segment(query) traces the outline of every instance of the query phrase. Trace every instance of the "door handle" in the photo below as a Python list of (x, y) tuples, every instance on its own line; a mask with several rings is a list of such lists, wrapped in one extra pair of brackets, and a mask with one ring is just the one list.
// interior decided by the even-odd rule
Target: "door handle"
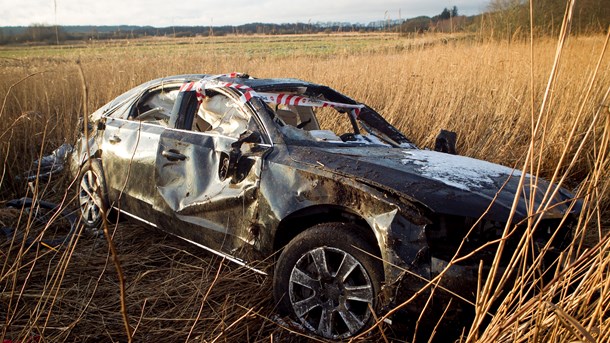
[(109, 142), (112, 144), (116, 144), (120, 142), (121, 142), (121, 141), (120, 137), (116, 135), (113, 135), (109, 138)]
[(160, 154), (170, 161), (184, 161), (186, 158), (187, 157), (176, 150), (172, 149), (168, 150), (165, 150)]

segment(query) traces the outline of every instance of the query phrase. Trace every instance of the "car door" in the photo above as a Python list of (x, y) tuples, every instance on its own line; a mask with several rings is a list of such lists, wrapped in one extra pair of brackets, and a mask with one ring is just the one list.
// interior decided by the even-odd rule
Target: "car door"
[[(184, 119), (177, 119), (177, 129), (167, 129), (161, 136), (156, 164), (156, 177), (155, 181), (158, 193), (158, 201), (155, 205), (158, 210), (168, 214), (162, 227), (170, 232), (218, 251), (245, 258), (240, 252), (242, 247), (256, 244), (256, 229), (253, 225), (258, 209), (258, 190), (261, 168), (262, 156), (271, 145), (262, 144), (260, 128), (250, 110), (233, 97), (219, 93), (204, 100), (196, 113), (192, 113)], [(244, 142), (244, 132), (249, 132), (255, 139), (238, 147), (238, 141), (241, 135)]]
[(164, 85), (146, 90), (137, 101), (123, 113), (117, 116), (108, 116), (102, 142), (104, 167), (106, 174), (106, 180), (110, 199), (115, 199), (113, 206), (127, 213), (155, 224), (154, 214), (151, 210), (156, 189), (153, 182), (154, 178), (156, 158), (160, 136), (167, 126), (170, 112), (174, 104), (179, 85)]

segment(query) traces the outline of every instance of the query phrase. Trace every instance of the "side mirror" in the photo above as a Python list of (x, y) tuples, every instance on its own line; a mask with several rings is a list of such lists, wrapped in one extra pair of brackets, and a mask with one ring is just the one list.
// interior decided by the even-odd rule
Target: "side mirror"
[[(231, 149), (229, 153), (227, 171), (226, 175), (231, 176), (233, 181), (231, 182), (236, 183), (243, 179), (243, 175), (238, 171), (241, 157), (242, 158), (241, 146), (245, 143), (261, 143), (261, 135), (257, 132), (249, 130), (245, 130), (239, 137), (238, 140), (231, 144)], [(243, 155), (245, 157), (252, 156), (252, 151)]]
[(437, 137), (436, 137), (434, 150), (440, 152), (452, 154), (457, 154), (456, 149), (457, 133), (441, 129), (441, 130)]
[(232, 143), (231, 146), (234, 150), (235, 149), (239, 150), (243, 144), (244, 143), (260, 143), (261, 139), (261, 135), (257, 132), (249, 130), (247, 130), (240, 134), (240, 135), (237, 141)]

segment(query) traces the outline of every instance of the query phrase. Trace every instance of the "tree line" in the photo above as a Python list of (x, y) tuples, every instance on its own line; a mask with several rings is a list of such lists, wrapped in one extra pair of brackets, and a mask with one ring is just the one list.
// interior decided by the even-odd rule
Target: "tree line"
[[(460, 16), (456, 7), (451, 9), (445, 8), (439, 15), (432, 17), (424, 16), (410, 19), (401, 24), (401, 32), (411, 33), (416, 32), (476, 32), (493, 39), (505, 39), (509, 40), (529, 36), (530, 30), (530, 4), (528, 0), (491, 0), (486, 12), (475, 16)], [(589, 34), (607, 31), (610, 24), (610, 5), (609, 0), (577, 0), (575, 4), (572, 20), (571, 33), (576, 34)], [(546, 35), (556, 36), (559, 32), (566, 10), (567, 0), (536, 0), (532, 3), (534, 34), (539, 36)]]
[[(513, 39), (530, 33), (529, 0), (491, 0), (485, 13), (473, 16), (460, 15), (457, 7), (445, 8), (437, 15), (431, 17), (423, 16), (402, 20), (382, 20), (365, 24), (357, 24), (341, 22), (294, 23), (287, 24), (252, 23), (235, 26), (176, 26), (159, 28), (150, 26), (54, 26), (36, 24), (25, 27), (0, 27), (0, 44), (21, 44), (25, 43), (48, 44), (58, 44), (73, 41), (120, 39), (131, 39), (156, 36), (179, 37), (240, 35), (262, 34), (267, 35), (279, 35), (348, 32), (397, 32), (405, 34), (432, 32), (481, 32), (494, 39)], [(606, 31), (610, 22), (610, 7), (607, 0), (578, 0), (576, 4), (573, 18), (572, 33), (584, 34)], [(534, 32), (540, 35), (556, 35), (559, 31), (566, 7), (566, 0), (538, 0), (533, 3)]]
[(366, 24), (355, 24), (344, 22), (302, 23), (281, 24), (259, 23), (252, 23), (236, 26), (179, 26), (163, 27), (141, 26), (52, 26), (40, 24), (36, 24), (25, 27), (6, 27), (0, 28), (0, 44), (38, 43), (53, 44), (70, 41), (121, 39), (132, 39), (146, 37), (188, 37), (205, 36), (246, 35), (260, 34), (270, 35), (311, 34), (320, 33), (349, 32), (375, 32), (392, 30), (404, 21), (393, 20), (373, 22)]

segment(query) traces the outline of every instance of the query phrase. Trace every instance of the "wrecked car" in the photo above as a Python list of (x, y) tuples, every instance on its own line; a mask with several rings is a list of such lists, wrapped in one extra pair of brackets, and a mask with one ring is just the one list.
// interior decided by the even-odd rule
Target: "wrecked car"
[[(72, 171), (78, 176), (81, 217), (86, 227), (99, 227), (110, 209), (162, 230), (258, 272), (251, 262), (274, 257), (273, 292), (279, 311), (290, 316), (305, 329), (324, 338), (347, 338), (363, 331), (374, 322), (374, 317), (419, 294), (403, 308), (406, 320), (416, 322), (431, 292), (420, 290), (430, 280), (441, 272), (456, 253), (464, 256), (501, 236), (519, 187), (521, 171), (462, 156), (417, 148), (409, 139), (373, 109), (325, 86), (294, 79), (259, 79), (240, 74), (221, 75), (182, 75), (153, 80), (126, 92), (91, 115), (72, 156)], [(570, 235), (569, 221), (561, 218), (578, 215), (580, 208), (570, 193), (538, 178), (535, 196), (537, 205), (549, 188), (552, 192), (551, 208), (543, 213), (536, 239), (547, 243), (553, 236), (558, 243)], [(495, 244), (452, 266), (440, 284), (464, 298), (473, 299), (481, 260), (487, 266), (494, 260)], [(516, 206), (512, 221), (517, 224), (527, 218), (529, 199), (523, 195)], [(509, 248), (520, 239), (518, 232), (506, 242)]]

